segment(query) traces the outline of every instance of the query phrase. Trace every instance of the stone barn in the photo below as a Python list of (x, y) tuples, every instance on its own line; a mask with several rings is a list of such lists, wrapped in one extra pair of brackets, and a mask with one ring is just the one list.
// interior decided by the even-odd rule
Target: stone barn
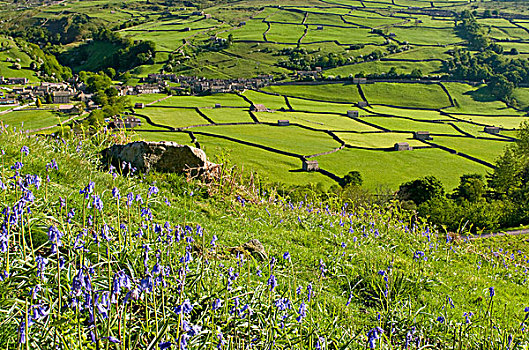
[(414, 138), (420, 140), (431, 140), (433, 139), (428, 131), (416, 131), (418, 132), (414, 132)]
[(318, 161), (304, 159), (302, 165), (302, 167), (303, 171), (307, 171), (307, 172), (320, 170), (319, 169)]
[(360, 101), (357, 103), (358, 107), (367, 107), (368, 105), (367, 101)]
[(289, 124), (289, 120), (278, 120), (277, 122), (278, 126), (288, 126)]
[(262, 104), (253, 104), (251, 107), (251, 111), (258, 112), (269, 112), (269, 109), (267, 108)]
[(485, 133), (494, 134), (499, 134), (500, 132), (500, 128), (495, 126), (486, 126), (484, 127), (484, 131)]
[(141, 126), (141, 121), (138, 117), (129, 116), (122, 118), (118, 116), (114, 116), (112, 123), (114, 128), (123, 129), (123, 128), (128, 129), (135, 128), (133, 127)]
[(406, 142), (399, 142), (394, 144), (394, 150), (397, 151), (405, 151), (412, 150), (412, 147)]
[(220, 103), (216, 103), (214, 107), (217, 108), (221, 108), (221, 104)]
[(359, 111), (355, 110), (351, 110), (347, 111), (347, 116), (351, 118), (358, 118), (359, 116)]
[(143, 103), (135, 103), (135, 104), (134, 108), (138, 109), (142, 109), (145, 108), (145, 104)]

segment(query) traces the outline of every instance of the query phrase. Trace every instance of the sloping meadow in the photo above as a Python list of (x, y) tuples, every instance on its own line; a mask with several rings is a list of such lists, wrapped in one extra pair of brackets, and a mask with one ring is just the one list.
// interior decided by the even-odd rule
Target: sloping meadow
[[(38, 137), (2, 130), (0, 146), (0, 342), (2, 348), (121, 349), (216, 348), (220, 349), (267, 348), (298, 349), (395, 348), (454, 347), (477, 348), (487, 344), (495, 348), (529, 345), (525, 323), (528, 317), (527, 258), (521, 251), (489, 250), (471, 242), (459, 240), (413, 220), (394, 203), (363, 209), (333, 199), (326, 202), (309, 199), (296, 203), (272, 194), (272, 189), (252, 183), (253, 190), (221, 181), (206, 185), (172, 174), (120, 175), (121, 169), (100, 170), (98, 152), (116, 139), (116, 135), (95, 135), (88, 139), (73, 138), (67, 140)], [(256, 237), (264, 244), (264, 253), (257, 244), (241, 246)]]

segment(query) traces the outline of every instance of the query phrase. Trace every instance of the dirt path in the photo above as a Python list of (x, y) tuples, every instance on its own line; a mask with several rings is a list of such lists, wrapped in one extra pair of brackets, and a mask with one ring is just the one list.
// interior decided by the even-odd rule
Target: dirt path
[(502, 232), (491, 233), (487, 233), (479, 235), (463, 236), (461, 238), (472, 239), (488, 238), (500, 236), (517, 235), (524, 235), (529, 234), (529, 229), (520, 229), (522, 230), (500, 231)]

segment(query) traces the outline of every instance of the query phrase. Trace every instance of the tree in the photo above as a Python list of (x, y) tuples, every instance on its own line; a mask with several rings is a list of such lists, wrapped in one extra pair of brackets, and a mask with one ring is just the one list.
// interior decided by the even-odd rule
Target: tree
[(513, 83), (507, 79), (504, 75), (499, 74), (493, 77), (488, 85), (491, 89), (491, 93), (497, 98), (504, 101), (509, 100), (512, 96), (515, 87)]
[(422, 77), (423, 75), (422, 71), (418, 68), (414, 68), (411, 73), (410, 76), (412, 78), (418, 79)]
[(345, 175), (341, 182), (341, 186), (344, 187), (349, 185), (352, 186), (360, 186), (363, 184), (363, 180), (360, 172), (358, 171), (350, 171), (349, 173)]
[(36, 100), (36, 106), (37, 108), (41, 108), (42, 107), (42, 103), (40, 99), (40, 98), (37, 97)]
[(443, 186), (440, 180), (433, 176), (426, 176), (426, 177), (407, 182), (401, 185), (397, 193), (398, 198), (403, 201), (412, 201), (418, 205), (432, 199), (437, 198), (441, 198), (445, 196), (445, 191)]
[(482, 199), (485, 193), (485, 184), (483, 180), (483, 176), (479, 174), (468, 174), (461, 176), (459, 185), (456, 189), (453, 196), (453, 197), (457, 199), (464, 199), (470, 202), (476, 202)]
[(53, 99), (51, 94), (47, 94), (46, 97), (46, 102), (47, 104), (51, 104), (53, 103)]

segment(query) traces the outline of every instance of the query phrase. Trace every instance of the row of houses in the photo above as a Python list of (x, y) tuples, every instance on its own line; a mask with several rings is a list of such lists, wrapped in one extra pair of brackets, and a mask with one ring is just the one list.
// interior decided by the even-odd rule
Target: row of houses
[(152, 84), (163, 84), (167, 81), (180, 84), (179, 90), (189, 90), (193, 93), (202, 93), (206, 92), (217, 93), (223, 93), (241, 91), (249, 89), (256, 89), (264, 87), (272, 83), (273, 79), (273, 75), (262, 75), (254, 78), (222, 79), (210, 79), (197, 77), (181, 76), (174, 74), (158, 74), (149, 74), (145, 81)]

